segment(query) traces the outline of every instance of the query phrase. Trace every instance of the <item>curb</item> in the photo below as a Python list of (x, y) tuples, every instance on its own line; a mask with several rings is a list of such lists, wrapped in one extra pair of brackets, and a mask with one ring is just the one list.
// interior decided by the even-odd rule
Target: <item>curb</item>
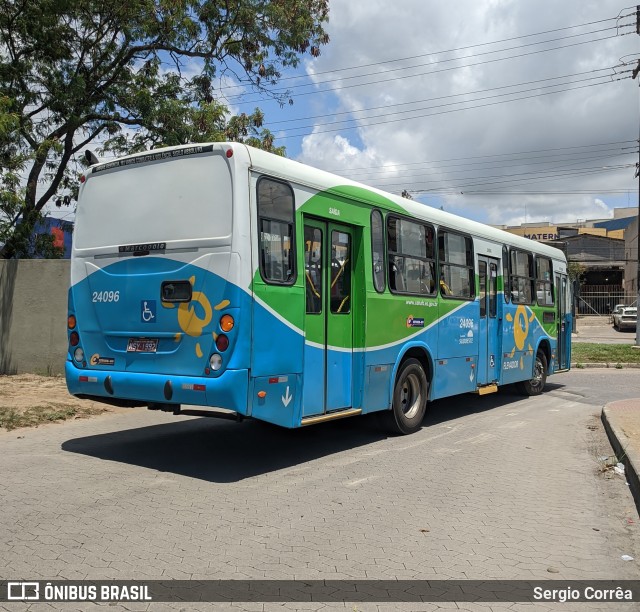
[(570, 367), (573, 369), (600, 368), (611, 369), (623, 369), (625, 368), (640, 369), (640, 363), (603, 363), (581, 362), (572, 362)]
[(638, 469), (640, 469), (640, 452), (632, 445), (631, 441), (625, 434), (620, 427), (615, 424), (615, 416), (612, 420), (611, 408), (618, 402), (613, 402), (604, 406), (602, 410), (601, 419), (610, 442), (615, 454), (619, 461), (625, 465), (625, 476), (638, 509), (640, 512), (640, 479), (638, 475)]

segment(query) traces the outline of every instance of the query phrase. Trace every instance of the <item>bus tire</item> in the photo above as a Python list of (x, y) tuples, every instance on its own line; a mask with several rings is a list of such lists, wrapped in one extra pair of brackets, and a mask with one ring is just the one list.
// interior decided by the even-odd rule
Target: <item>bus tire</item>
[(426, 410), (429, 385), (426, 375), (420, 361), (414, 358), (409, 358), (402, 364), (396, 377), (393, 394), (392, 409), (382, 414), (386, 427), (393, 433), (407, 435), (415, 432), (420, 429)]
[(518, 391), (523, 395), (532, 396), (540, 395), (543, 391), (546, 384), (547, 372), (547, 360), (543, 351), (537, 351), (534, 369), (534, 376), (532, 379), (518, 383), (517, 384)]

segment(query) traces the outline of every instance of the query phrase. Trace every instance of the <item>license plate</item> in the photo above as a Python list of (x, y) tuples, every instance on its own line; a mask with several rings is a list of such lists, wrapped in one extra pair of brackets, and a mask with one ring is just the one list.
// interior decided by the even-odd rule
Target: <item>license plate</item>
[(158, 339), (134, 338), (129, 338), (127, 346), (127, 352), (139, 352), (154, 353), (157, 351)]

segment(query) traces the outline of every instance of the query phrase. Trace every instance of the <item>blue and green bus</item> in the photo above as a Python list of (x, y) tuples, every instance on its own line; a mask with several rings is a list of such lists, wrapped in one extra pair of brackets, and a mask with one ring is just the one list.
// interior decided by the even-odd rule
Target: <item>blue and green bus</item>
[(186, 414), (249, 417), (292, 428), (376, 411), (393, 431), (405, 434), (419, 430), (429, 401), (464, 393), (487, 394), (514, 382), (525, 395), (541, 394), (548, 375), (570, 368), (572, 316), (566, 258), (561, 251), (238, 143), (214, 143), (166, 148), (91, 166), (81, 187), (73, 241), (68, 326), (67, 386), (73, 395), (123, 406), (143, 406)]

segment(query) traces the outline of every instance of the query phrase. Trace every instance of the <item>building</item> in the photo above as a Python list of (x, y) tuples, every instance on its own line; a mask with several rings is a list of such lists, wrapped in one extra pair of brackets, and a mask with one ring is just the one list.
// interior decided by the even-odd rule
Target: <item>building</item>
[(565, 252), (570, 263), (579, 264), (581, 271), (576, 288), (576, 294), (578, 298), (578, 311), (585, 314), (608, 314), (616, 303), (631, 303), (636, 299), (638, 287), (637, 279), (638, 263), (638, 207), (628, 207), (615, 209), (613, 218), (606, 219), (578, 220), (574, 223), (554, 224), (547, 222), (526, 223), (519, 226), (498, 226), (511, 233), (555, 246)]
[(636, 216), (627, 228), (625, 232), (625, 258), (624, 281), (624, 291), (627, 296), (638, 296), (638, 290), (638, 217)]

